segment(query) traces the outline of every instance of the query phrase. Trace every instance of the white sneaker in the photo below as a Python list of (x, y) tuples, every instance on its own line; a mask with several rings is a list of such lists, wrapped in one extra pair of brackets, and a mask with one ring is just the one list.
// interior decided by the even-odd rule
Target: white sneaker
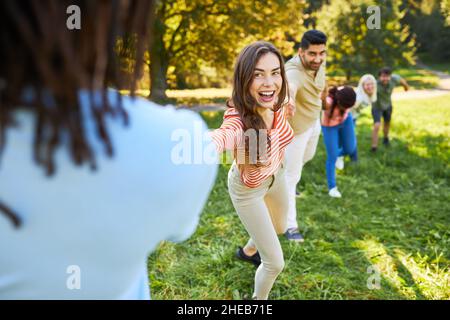
[(335, 165), (336, 169), (341, 170), (345, 169), (344, 168), (344, 157), (342, 156), (340, 157), (338, 157), (336, 162)]
[(340, 192), (338, 191), (337, 187), (335, 187), (329, 191), (329, 196), (332, 197), (337, 198), (341, 198), (342, 196)]

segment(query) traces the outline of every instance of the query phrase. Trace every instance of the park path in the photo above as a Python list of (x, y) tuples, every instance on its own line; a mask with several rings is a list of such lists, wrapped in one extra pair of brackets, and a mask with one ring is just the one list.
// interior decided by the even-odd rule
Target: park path
[[(406, 91), (401, 90), (393, 93), (392, 98), (395, 101), (411, 99), (424, 99), (429, 98), (436, 97), (450, 93), (450, 75), (444, 72), (434, 70), (430, 68), (425, 65), (417, 63), (422, 68), (428, 70), (434, 74), (439, 77), (439, 83), (437, 87), (433, 89), (413, 90)], [(227, 108), (222, 104), (212, 104), (210, 105), (201, 105), (192, 107), (188, 107), (180, 106), (180, 108), (187, 108), (194, 111), (198, 112), (203, 111), (222, 111)]]
[(414, 90), (410, 90), (406, 92), (402, 90), (403, 91), (393, 92), (392, 98), (394, 101), (410, 99), (419, 99), (430, 98), (440, 96), (445, 94), (450, 93), (450, 75), (444, 72), (434, 70), (430, 68), (425, 65), (418, 63), (417, 65), (424, 69), (428, 70), (434, 74), (439, 77), (439, 83), (437, 87), (433, 89)]

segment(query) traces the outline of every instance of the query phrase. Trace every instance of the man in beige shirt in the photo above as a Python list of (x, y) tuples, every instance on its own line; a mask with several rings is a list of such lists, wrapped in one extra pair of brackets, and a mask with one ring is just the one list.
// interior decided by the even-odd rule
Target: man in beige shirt
[(286, 177), (288, 186), (289, 204), (288, 219), (286, 236), (290, 241), (303, 242), (304, 240), (298, 229), (296, 209), (296, 187), (301, 178), (301, 174), (304, 164), (313, 158), (315, 154), (321, 130), (320, 121), (320, 116), (322, 108), (322, 95), (326, 90), (326, 74), (325, 67), (327, 36), (319, 30), (309, 30), (303, 36), (298, 54), (286, 63), (286, 73), (289, 85), (290, 98), (287, 107), (287, 114), (295, 135), (294, 139), (287, 147), (285, 156), (286, 160)]

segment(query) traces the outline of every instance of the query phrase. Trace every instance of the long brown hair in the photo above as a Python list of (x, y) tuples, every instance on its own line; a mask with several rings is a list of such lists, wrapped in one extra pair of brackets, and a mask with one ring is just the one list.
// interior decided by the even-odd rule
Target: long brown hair
[[(111, 107), (107, 100), (107, 86), (121, 88), (126, 85), (122, 80), (123, 76), (120, 71), (116, 42), (118, 37), (132, 37), (136, 50), (134, 72), (130, 86), (134, 95), (135, 84), (143, 64), (143, 55), (150, 38), (149, 34), (153, 18), (154, 0), (20, 0), (1, 0), (0, 5), (0, 156), (6, 142), (6, 131), (14, 123), (13, 114), (20, 107), (26, 107), (35, 114), (36, 122), (33, 149), (35, 162), (46, 170), (47, 175), (55, 174), (56, 166), (53, 160), (53, 154), (60, 141), (61, 136), (67, 134), (70, 142), (67, 147), (76, 166), (89, 163), (92, 169), (96, 168), (95, 156), (91, 149), (90, 142), (86, 139), (78, 96), (80, 89), (87, 89), (93, 99), (93, 92), (101, 92), (102, 100), (100, 104), (91, 104), (91, 112), (95, 121), (98, 136), (109, 156), (113, 156), (113, 147), (105, 121), (105, 116), (118, 117), (126, 124), (127, 114), (120, 104)], [(69, 16), (66, 11), (70, 5), (77, 5), (81, 12), (81, 30), (69, 30), (65, 22)], [(16, 227), (20, 226), (21, 218), (0, 200), (0, 212), (8, 216)], [(35, 97), (32, 101), (21, 101), (25, 88), (31, 88)], [(43, 96), (50, 93), (56, 107), (52, 107), (43, 102)]]
[[(240, 165), (240, 167), (246, 166), (251, 154), (257, 154), (257, 161), (256, 165), (259, 166), (262, 155), (259, 154), (259, 136), (260, 130), (268, 129), (264, 121), (257, 111), (257, 102), (250, 93), (250, 88), (254, 79), (254, 72), (259, 59), (266, 54), (271, 53), (275, 54), (278, 58), (280, 63), (280, 72), (282, 79), (282, 86), (278, 97), (278, 101), (275, 103), (273, 111), (276, 112), (283, 106), (285, 99), (288, 94), (288, 90), (283, 57), (275, 46), (269, 42), (261, 41), (257, 41), (245, 47), (238, 56), (234, 71), (232, 97), (229, 104), (236, 108), (244, 125), (244, 131), (251, 129), (256, 130), (257, 142), (256, 147), (257, 151), (253, 153), (249, 149), (248, 137), (244, 138), (245, 148), (245, 164)], [(270, 145), (269, 135), (268, 137), (267, 144)]]

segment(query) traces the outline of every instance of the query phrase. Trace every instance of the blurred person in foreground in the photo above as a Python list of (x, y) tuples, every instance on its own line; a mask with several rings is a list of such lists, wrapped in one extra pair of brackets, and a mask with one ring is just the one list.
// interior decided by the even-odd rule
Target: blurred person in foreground
[[(215, 179), (217, 164), (176, 165), (171, 157), (173, 148), (172, 133), (179, 129), (193, 134), (195, 124), (199, 123), (203, 133), (208, 131), (199, 116), (188, 111), (177, 111), (172, 107), (163, 108), (143, 99), (124, 96), (106, 87), (124, 88), (116, 50), (117, 37), (131, 37), (134, 41), (136, 64), (132, 79), (132, 92), (140, 72), (153, 17), (153, 0), (95, 1), (7, 1), (0, 1), (0, 289), (0, 299), (150, 299), (147, 265), (147, 257), (162, 240), (181, 241), (188, 238), (196, 228), (200, 213)], [(82, 15), (80, 31), (66, 28), (67, 7), (78, 4)]]

